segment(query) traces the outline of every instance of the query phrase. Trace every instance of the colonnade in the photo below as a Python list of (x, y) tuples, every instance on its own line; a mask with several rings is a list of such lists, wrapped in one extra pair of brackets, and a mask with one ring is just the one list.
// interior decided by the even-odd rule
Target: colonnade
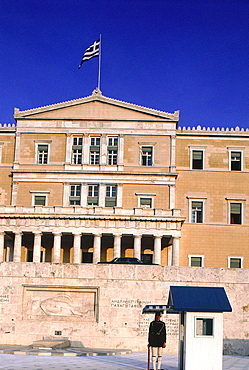
[[(84, 233), (76, 232), (72, 233), (73, 239), (73, 253), (72, 255), (73, 263), (81, 263), (82, 259), (81, 238)], [(57, 231), (59, 232), (53, 232), (53, 244), (52, 263), (61, 263), (61, 243), (63, 232)], [(171, 254), (170, 261), (167, 263), (170, 265), (179, 266), (179, 259), (180, 237), (171, 235), (170, 237), (172, 241)], [(33, 232), (33, 262), (40, 262), (41, 258), (42, 238), (42, 232), (37, 232)], [(13, 232), (14, 239), (13, 246), (13, 262), (21, 262), (22, 232)], [(98, 233), (93, 233), (93, 263), (96, 264), (101, 261), (101, 239), (104, 234)], [(162, 236), (153, 235), (153, 255), (152, 262), (159, 265), (161, 264), (161, 246)], [(137, 235), (133, 235), (133, 256), (141, 260), (141, 255), (142, 237), (145, 235)], [(117, 233), (113, 233), (113, 258), (121, 256), (121, 246), (122, 234)], [(4, 249), (6, 245), (5, 240), (5, 232), (0, 232), (0, 262), (4, 262)]]

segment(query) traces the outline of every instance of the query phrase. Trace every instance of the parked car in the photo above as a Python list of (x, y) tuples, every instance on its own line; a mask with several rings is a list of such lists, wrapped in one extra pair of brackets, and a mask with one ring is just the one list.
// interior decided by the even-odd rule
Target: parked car
[(109, 262), (107, 263), (116, 264), (143, 264), (143, 262), (137, 258), (131, 257), (117, 257), (115, 258)]

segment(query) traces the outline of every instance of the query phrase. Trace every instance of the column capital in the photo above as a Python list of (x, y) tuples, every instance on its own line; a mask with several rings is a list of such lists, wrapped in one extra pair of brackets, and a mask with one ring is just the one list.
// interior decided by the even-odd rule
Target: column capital
[(40, 231), (34, 231), (33, 234), (36, 235), (41, 235), (43, 233)]
[(113, 236), (116, 237), (122, 237), (122, 233), (113, 233)]
[(62, 232), (53, 232), (52, 234), (55, 236), (62, 236)]
[(141, 239), (142, 237), (142, 235), (140, 233), (139, 235), (135, 234), (132, 236), (137, 239)]
[(13, 233), (16, 235), (21, 235), (22, 237), (23, 233), (22, 231), (14, 231)]
[(74, 235), (72, 236), (77, 236), (81, 237), (82, 235), (82, 233), (80, 232), (76, 232), (72, 233)]

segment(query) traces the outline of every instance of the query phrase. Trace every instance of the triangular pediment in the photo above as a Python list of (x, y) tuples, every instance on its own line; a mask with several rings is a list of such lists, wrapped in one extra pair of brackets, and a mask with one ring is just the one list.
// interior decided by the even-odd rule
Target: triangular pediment
[(99, 90), (95, 90), (90, 96), (83, 98), (33, 109), (22, 111), (15, 109), (15, 113), (14, 116), (16, 120), (21, 119), (38, 119), (61, 120), (65, 119), (80, 120), (134, 120), (157, 120), (176, 122), (179, 120), (179, 112), (169, 113), (164, 112), (113, 99), (103, 96)]

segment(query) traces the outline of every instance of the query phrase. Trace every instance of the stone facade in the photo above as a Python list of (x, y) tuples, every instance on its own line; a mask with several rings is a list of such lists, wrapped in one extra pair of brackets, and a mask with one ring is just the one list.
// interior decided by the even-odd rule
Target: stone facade
[[(89, 264), (13, 263), (2, 262), (0, 266), (0, 277), (1, 281), (0, 304), (1, 309), (0, 342), (4, 344), (19, 344), (30, 345), (35, 341), (49, 336), (57, 338), (66, 337), (74, 344), (80, 342), (86, 347), (109, 348), (124, 348), (136, 351), (146, 351), (148, 327), (154, 316), (149, 314), (142, 314), (143, 307), (147, 304), (167, 304), (169, 291), (171, 285), (220, 286), (224, 287), (233, 309), (233, 313), (224, 313), (224, 349), (225, 353), (249, 355), (249, 339), (248, 281), (249, 277), (248, 269), (227, 269), (211, 268), (160, 266)], [(178, 348), (178, 329), (179, 319), (177, 314), (166, 314), (162, 319), (166, 322), (168, 335), (167, 346), (167, 351), (176, 352)]]
[[(182, 128), (178, 126), (179, 112), (169, 113), (147, 108), (105, 97), (97, 89), (89, 97), (24, 111), (15, 108), (16, 126), (0, 125), (0, 260), (3, 285), (1, 299), (2, 341), (7, 343), (26, 343), (60, 331), (72, 341), (82, 341), (85, 346), (101, 346), (130, 347), (131, 337), (133, 349), (140, 350), (145, 348), (148, 319), (141, 315), (141, 307), (147, 303), (165, 302), (170, 284), (196, 284), (225, 286), (233, 305), (233, 315), (225, 314), (225, 347), (238, 353), (236, 342), (245, 349), (249, 330), (247, 326), (249, 250), (248, 246), (249, 224), (249, 192), (248, 187), (249, 165), (249, 130), (229, 129)], [(121, 256), (136, 257), (146, 262), (147, 266), (127, 266), (97, 265)], [(176, 351), (176, 331), (170, 329), (169, 350)], [(169, 327), (177, 328), (177, 317), (166, 317)], [(79, 321), (87, 333), (77, 327)], [(135, 323), (130, 322), (135, 315)], [(236, 327), (231, 323), (236, 319)]]

